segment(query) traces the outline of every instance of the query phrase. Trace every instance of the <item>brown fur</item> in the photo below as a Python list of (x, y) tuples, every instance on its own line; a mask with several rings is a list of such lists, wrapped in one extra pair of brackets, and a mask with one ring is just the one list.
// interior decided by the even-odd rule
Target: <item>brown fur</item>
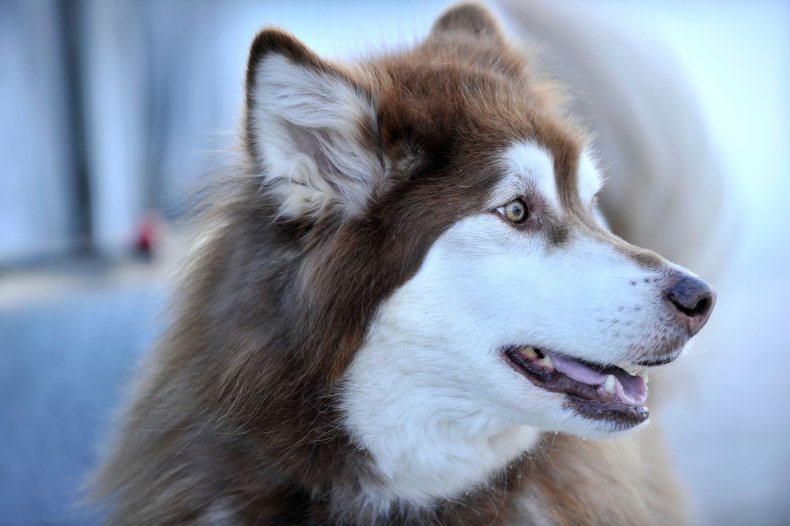
[[(631, 524), (678, 523), (678, 515), (667, 511), (667, 477), (646, 435), (599, 444), (551, 436), (492, 481), (462, 497), (424, 510), (396, 508), (386, 517), (375, 516), (358, 497), (362, 487), (377, 479), (366, 452), (355, 445), (341, 426), (335, 398), (344, 373), (363, 338), (377, 305), (414, 274), (435, 239), (459, 218), (484, 210), (486, 197), (498, 176), (487, 155), (517, 138), (536, 140), (554, 153), (561, 188), (575, 183), (575, 168), (587, 134), (564, 115), (558, 87), (532, 73), (523, 55), (506, 43), (488, 12), (469, 5), (447, 12), (426, 42), (411, 52), (379, 58), (352, 70), (323, 61), (286, 33), (269, 29), (258, 35), (251, 49), (247, 86), (253, 92), (255, 67), (267, 53), (278, 52), (301, 64), (345, 79), (374, 103), (378, 111), (375, 129), (361, 127), (360, 134), (391, 161), (386, 187), (379, 190), (362, 216), (347, 217), (332, 208), (313, 220), (278, 217), (274, 197), (261, 187), (251, 127), (245, 137), (249, 154), (237, 176), (228, 176), (203, 215), (200, 247), (185, 269), (175, 304), (172, 327), (148, 363), (111, 455), (98, 477), (99, 492), (110, 502), (112, 524), (431, 524), (500, 524), (526, 517), (526, 522)], [(563, 226), (565, 232), (590, 227), (589, 214), (568, 190), (561, 198), (577, 211), (578, 222)]]

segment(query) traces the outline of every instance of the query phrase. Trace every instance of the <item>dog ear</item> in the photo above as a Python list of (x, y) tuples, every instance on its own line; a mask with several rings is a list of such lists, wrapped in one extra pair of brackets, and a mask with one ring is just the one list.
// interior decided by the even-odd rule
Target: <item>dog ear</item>
[(366, 205), (376, 186), (383, 179), (383, 165), (376, 146), (376, 113), (372, 94), (347, 72), (321, 59), (294, 37), (278, 30), (267, 29), (258, 34), (251, 47), (246, 80), (246, 136), (247, 146), (261, 172), (265, 184), (280, 200), (280, 214), (289, 217), (314, 217), (326, 210), (339, 210), (349, 215), (358, 212)]
[(454, 34), (465, 34), (480, 38), (488, 38), (500, 42), (504, 41), (503, 33), (494, 15), (485, 7), (476, 3), (462, 3), (450, 8), (439, 17), (432, 28), (431, 35), (435, 37)]

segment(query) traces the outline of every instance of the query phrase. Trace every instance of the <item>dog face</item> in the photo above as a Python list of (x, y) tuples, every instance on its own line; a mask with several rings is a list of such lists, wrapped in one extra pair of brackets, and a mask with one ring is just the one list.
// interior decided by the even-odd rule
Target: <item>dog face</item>
[[(302, 262), (305, 288), (331, 287), (331, 278), (358, 271), (369, 278), (336, 293), (348, 303), (378, 297), (367, 321), (365, 337), (344, 374), (339, 399), (351, 435), (372, 456), (388, 493), (413, 501), (450, 496), (491, 473), (533, 443), (540, 431), (565, 432), (592, 438), (614, 434), (647, 421), (647, 388), (637, 369), (672, 361), (707, 320), (716, 297), (704, 282), (653, 253), (632, 246), (608, 232), (598, 219), (593, 198), (602, 184), (584, 132), (562, 113), (556, 87), (529, 73), (525, 58), (505, 42), (492, 18), (479, 7), (464, 6), (445, 13), (426, 42), (411, 53), (385, 57), (351, 70), (323, 61), (290, 36), (273, 30), (261, 33), (253, 46), (248, 73), (247, 143), (262, 178), (263, 189), (277, 200), (280, 219), (313, 224), (321, 236), (313, 255)], [(388, 289), (373, 295), (380, 279)]]
[[(533, 443), (535, 436), (526, 429), (570, 433), (590, 439), (613, 435), (648, 421), (645, 366), (673, 361), (706, 320), (715, 297), (703, 282), (654, 254), (630, 246), (606, 231), (594, 218), (592, 197), (601, 181), (587, 153), (579, 162), (578, 188), (559, 190), (551, 152), (532, 143), (518, 142), (493, 156), (500, 164), (502, 177), (492, 190), (486, 210), (455, 222), (432, 246), (418, 272), (383, 304), (349, 373), (345, 402), (350, 424), (365, 445), (378, 452), (396, 494), (419, 502), (425, 495), (448, 496), (448, 487), (459, 490)], [(423, 475), (448, 472), (436, 468), (436, 457), (448, 456), (469, 471), (452, 470), (442, 478)], [(393, 439), (408, 443), (406, 452), (393, 445)], [(576, 204), (563, 203), (564, 195), (572, 195)]]

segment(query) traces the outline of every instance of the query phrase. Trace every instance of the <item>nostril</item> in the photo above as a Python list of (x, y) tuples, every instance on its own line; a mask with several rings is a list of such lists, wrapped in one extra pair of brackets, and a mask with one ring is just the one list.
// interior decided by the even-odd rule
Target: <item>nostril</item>
[(713, 302), (712, 295), (709, 291), (698, 303), (696, 307), (692, 311), (693, 315), (698, 316), (704, 316), (708, 315), (711, 309)]

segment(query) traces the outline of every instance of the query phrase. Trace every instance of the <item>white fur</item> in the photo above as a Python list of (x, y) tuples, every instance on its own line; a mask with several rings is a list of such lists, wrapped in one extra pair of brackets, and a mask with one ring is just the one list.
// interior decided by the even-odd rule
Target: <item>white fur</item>
[(491, 204), (491, 208), (505, 204), (501, 199), (507, 200), (524, 195), (531, 189), (536, 190), (556, 209), (560, 207), (554, 177), (553, 157), (546, 149), (534, 143), (528, 142), (518, 142), (506, 149), (501, 158), (501, 163), (505, 176), (493, 193), (494, 197)]
[[(356, 440), (372, 454), (385, 483), (372, 491), (371, 502), (389, 503), (403, 501), (422, 506), (437, 498), (452, 498), (487, 479), (534, 443), (540, 431), (561, 431), (592, 438), (615, 433), (614, 424), (585, 418), (565, 406), (565, 395), (538, 388), (508, 364), (501, 351), (510, 345), (533, 345), (600, 363), (635, 361), (632, 348), (662, 338), (666, 319), (656, 272), (646, 270), (605, 242), (576, 236), (557, 248), (544, 235), (516, 230), (490, 213), (469, 216), (455, 224), (432, 245), (418, 273), (381, 305), (364, 344), (347, 373), (343, 403), (348, 426)], [(521, 171), (541, 178), (547, 173), (522, 164)], [(533, 155), (541, 168), (547, 168), (543, 155)], [(540, 150), (518, 150), (532, 154)]]
[(281, 213), (291, 217), (318, 213), (328, 206), (337, 205), (350, 214), (356, 213), (364, 207), (377, 183), (383, 179), (383, 166), (377, 156), (364, 147), (359, 137), (361, 124), (375, 125), (375, 115), (371, 101), (345, 79), (293, 63), (281, 55), (273, 54), (263, 58), (256, 72), (255, 102), (251, 118), (257, 149), (260, 153), (264, 182), (272, 186), (281, 198)]
[(603, 184), (603, 179), (597, 166), (597, 162), (592, 152), (588, 149), (583, 152), (580, 159), (578, 174), (579, 194), (582, 202), (586, 203), (590, 202), (595, 195), (599, 192)]
[[(502, 156), (501, 161), (505, 176), (493, 193), (493, 198), (490, 204), (491, 208), (502, 205), (504, 201), (526, 194), (530, 190), (539, 192), (554, 209), (560, 209), (552, 154), (544, 148), (532, 142), (517, 142), (506, 149)], [(587, 148), (580, 157), (578, 173), (578, 191), (582, 202), (587, 203), (599, 192), (603, 184), (603, 178), (597, 166), (597, 162), (591, 150)]]

